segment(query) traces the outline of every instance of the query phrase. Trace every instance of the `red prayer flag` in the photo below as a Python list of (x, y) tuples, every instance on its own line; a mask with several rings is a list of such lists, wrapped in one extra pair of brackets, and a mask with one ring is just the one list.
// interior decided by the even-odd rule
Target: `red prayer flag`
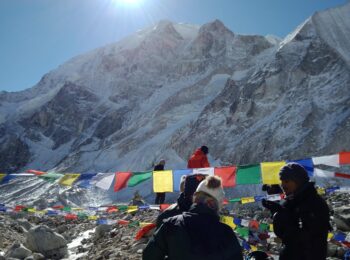
[(51, 208), (56, 209), (62, 209), (65, 207), (62, 205), (56, 205), (58, 206), (54, 206)]
[(21, 205), (16, 205), (14, 210), (17, 212), (21, 211), (26, 208), (25, 206)]
[(237, 167), (233, 166), (230, 166), (226, 167), (215, 167), (214, 172), (214, 174), (220, 177), (221, 177), (223, 187), (232, 187), (236, 186), (236, 175)]
[(115, 173), (115, 180), (114, 191), (116, 192), (126, 187), (127, 187), (127, 183), (129, 179), (132, 175), (132, 173), (130, 172), (119, 172)]
[(345, 152), (340, 152), (339, 155), (339, 164), (341, 165), (345, 165), (350, 164), (350, 152), (347, 152), (343, 151)]
[(156, 227), (156, 224), (152, 223), (150, 224), (145, 226), (140, 229), (137, 233), (135, 237), (135, 240), (139, 240), (150, 231)]
[(252, 220), (249, 222), (249, 226), (250, 228), (258, 230), (259, 228), (259, 222), (256, 220)]
[(75, 220), (79, 217), (77, 215), (73, 214), (68, 214), (66, 215), (65, 216), (65, 220)]
[(125, 225), (129, 224), (129, 221), (125, 220), (118, 220), (118, 222), (117, 223), (121, 225)]
[(171, 205), (169, 204), (160, 204), (160, 211), (164, 211), (166, 209)]
[(350, 174), (342, 173), (335, 173), (335, 177), (345, 178), (350, 179)]
[(109, 206), (106, 211), (107, 213), (111, 213), (119, 211), (118, 210), (116, 206)]
[(30, 170), (25, 171), (28, 173), (32, 173), (36, 175), (41, 175), (46, 174), (46, 172), (35, 170), (30, 169)]

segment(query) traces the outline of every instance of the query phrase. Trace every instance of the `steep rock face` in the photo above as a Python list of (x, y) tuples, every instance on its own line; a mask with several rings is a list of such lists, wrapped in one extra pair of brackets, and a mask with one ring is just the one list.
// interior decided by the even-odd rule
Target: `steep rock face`
[[(3, 171), (16, 171), (31, 167), (44, 170), (54, 168), (59, 171), (83, 171), (146, 170), (161, 157), (167, 159), (167, 168), (184, 168), (189, 155), (197, 147), (206, 143), (210, 148), (210, 153), (216, 164), (241, 164), (333, 153), (350, 147), (349, 131), (350, 125), (350, 73), (346, 53), (350, 53), (350, 44), (345, 33), (349, 31), (350, 24), (342, 21), (350, 4), (315, 14), (280, 42), (275, 37), (247, 36), (234, 34), (217, 20), (200, 27), (163, 21), (154, 26), (138, 32), (119, 42), (76, 57), (45, 75), (35, 87), (19, 93), (0, 93), (0, 142), (6, 144), (0, 154), (7, 161), (1, 165)], [(340, 32), (340, 37), (328, 36), (323, 27), (325, 23), (331, 28)]]

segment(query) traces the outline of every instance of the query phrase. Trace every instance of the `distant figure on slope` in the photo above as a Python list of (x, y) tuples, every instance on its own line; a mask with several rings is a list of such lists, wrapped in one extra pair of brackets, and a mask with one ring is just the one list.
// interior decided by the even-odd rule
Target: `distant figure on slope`
[(195, 175), (182, 176), (182, 180), (180, 184), (180, 191), (181, 191), (180, 195), (177, 200), (177, 203), (173, 204), (169, 207), (157, 217), (156, 224), (157, 224), (157, 228), (159, 228), (165, 219), (181, 214), (185, 211), (189, 210), (192, 204), (193, 200), (193, 195), (197, 188), (200, 183), (205, 179), (206, 175), (200, 174), (193, 174)]
[(195, 260), (199, 259), (212, 260), (243, 260), (242, 249), (232, 229), (228, 225), (224, 224), (219, 221), (219, 209), (221, 208), (224, 196), (221, 180), (218, 176), (209, 176), (199, 184), (193, 197), (193, 203), (189, 211), (173, 217), (166, 219), (150, 240), (143, 252), (143, 260), (159, 260), (168, 259)]
[(281, 239), (284, 246), (280, 254), (280, 260), (325, 260), (327, 256), (327, 236), (330, 229), (329, 218), (329, 209), (325, 201), (318, 195), (313, 182), (309, 182), (308, 172), (299, 164), (295, 163), (289, 163), (282, 167), (279, 174), (283, 189), (286, 195), (286, 201), (281, 205), (273, 201), (262, 200), (262, 205), (270, 210), (273, 214), (273, 226), (275, 234)]
[[(161, 192), (163, 193), (156, 193), (155, 204), (164, 204), (165, 198), (165, 192)], [(165, 166), (165, 160), (163, 159), (161, 159), (158, 164), (154, 166), (154, 171), (163, 171)]]
[(273, 185), (264, 184), (262, 187), (262, 191), (266, 191), (268, 195), (281, 194), (283, 193), (283, 191), (280, 185), (278, 184), (271, 184)]
[(135, 190), (134, 196), (130, 204), (136, 206), (146, 205), (145, 204), (145, 203), (141, 195), (140, 196), (138, 189), (136, 192)]
[(191, 156), (188, 162), (187, 168), (203, 168), (210, 167), (210, 165), (208, 161), (207, 155), (209, 152), (209, 150), (207, 146), (202, 146), (196, 150)]

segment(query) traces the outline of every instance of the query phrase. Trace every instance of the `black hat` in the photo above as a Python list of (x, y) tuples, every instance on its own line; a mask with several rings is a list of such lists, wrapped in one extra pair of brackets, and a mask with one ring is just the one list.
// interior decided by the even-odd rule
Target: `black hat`
[(186, 176), (184, 183), (184, 197), (189, 198), (191, 198), (196, 190), (199, 184), (205, 179), (206, 175), (200, 174), (192, 174), (194, 175), (190, 175)]
[(207, 146), (201, 146), (200, 150), (201, 148), (201, 150), (204, 154), (208, 154), (209, 150)]
[(307, 172), (303, 166), (297, 163), (288, 163), (280, 169), (279, 175), (281, 180), (292, 180), (298, 183), (299, 184), (303, 184), (309, 181), (309, 177)]

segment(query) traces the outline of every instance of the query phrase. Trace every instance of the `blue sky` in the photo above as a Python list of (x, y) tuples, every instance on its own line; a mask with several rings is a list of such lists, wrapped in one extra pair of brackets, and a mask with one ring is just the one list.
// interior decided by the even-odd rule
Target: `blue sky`
[(166, 19), (176, 22), (183, 22), (201, 25), (218, 18), (233, 32), (243, 34), (257, 34), (262, 35), (271, 34), (284, 37), (315, 12), (346, 3), (350, 0), (138, 0), (140, 3), (126, 3), (127, 0), (0, 0), (0, 90), (13, 91), (18, 91), (34, 86), (43, 75), (69, 59), (77, 55), (118, 40), (138, 30), (148, 26), (162, 19)]

